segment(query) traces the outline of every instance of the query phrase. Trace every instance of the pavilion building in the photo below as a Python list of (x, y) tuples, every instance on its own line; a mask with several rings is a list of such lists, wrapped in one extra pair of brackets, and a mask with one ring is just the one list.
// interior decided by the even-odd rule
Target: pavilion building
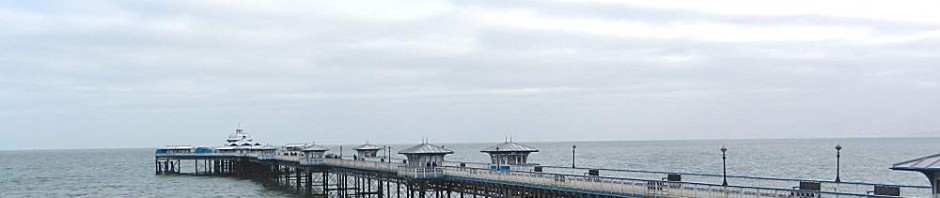
[(365, 158), (372, 157), (376, 157), (379, 150), (385, 149), (383, 147), (371, 144), (370, 145), (367, 141), (365, 144), (359, 146), (354, 148), (354, 149), (359, 157), (367, 157)]
[(512, 140), (507, 140), (506, 142), (489, 147), (480, 151), (481, 152), (489, 154), (491, 159), (490, 169), (501, 170), (510, 170), (529, 169), (538, 164), (532, 164), (528, 163), (528, 158), (529, 154), (540, 151), (538, 149), (511, 141)]

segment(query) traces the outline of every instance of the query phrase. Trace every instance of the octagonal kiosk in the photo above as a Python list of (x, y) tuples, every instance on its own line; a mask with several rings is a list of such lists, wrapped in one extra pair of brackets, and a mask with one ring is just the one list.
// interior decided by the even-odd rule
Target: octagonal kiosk
[[(925, 175), (928, 179), (931, 185), (932, 189), (932, 198), (940, 198), (940, 154), (934, 154), (936, 155), (927, 156), (898, 163), (894, 164), (891, 168), (892, 170), (913, 171), (919, 172)], [(876, 186), (875, 194), (887, 194), (889, 193), (878, 193), (879, 191)], [(894, 195), (894, 192), (888, 192), (892, 194), (888, 195), (900, 196), (898, 195)]]
[(377, 156), (378, 151), (382, 150), (384, 148), (383, 147), (375, 145), (369, 144), (367, 141), (367, 143), (354, 148), (355, 151), (356, 150), (358, 158), (373, 158)]
[(522, 171), (532, 171), (537, 164), (531, 164), (527, 161), (529, 153), (538, 152), (539, 150), (535, 148), (509, 141), (489, 147), (480, 151), (481, 152), (489, 154), (491, 158), (491, 162), (488, 167), (493, 170), (507, 171), (511, 170)]
[(454, 153), (454, 151), (446, 149), (440, 146), (430, 144), (425, 142), (421, 144), (404, 149), (397, 153), (405, 155), (407, 159), (405, 164), (400, 169), (397, 173), (401, 176), (419, 179), (443, 177), (443, 170), (440, 166), (444, 164), (444, 158), (446, 155)]
[(303, 157), (298, 161), (302, 165), (321, 165), (325, 163), (324, 156), (325, 156), (325, 152), (329, 150), (325, 147), (320, 146), (316, 145), (308, 145), (302, 149)]

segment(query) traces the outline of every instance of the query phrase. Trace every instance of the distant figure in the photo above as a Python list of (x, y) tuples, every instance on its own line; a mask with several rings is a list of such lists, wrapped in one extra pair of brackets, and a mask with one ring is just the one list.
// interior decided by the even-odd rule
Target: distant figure
[(435, 167), (437, 166), (437, 163), (436, 162), (432, 162), (432, 166)]
[(354, 160), (358, 160), (358, 159), (357, 155), (352, 156), (354, 157)]
[(431, 162), (426, 162), (426, 166), (430, 167), (431, 166)]

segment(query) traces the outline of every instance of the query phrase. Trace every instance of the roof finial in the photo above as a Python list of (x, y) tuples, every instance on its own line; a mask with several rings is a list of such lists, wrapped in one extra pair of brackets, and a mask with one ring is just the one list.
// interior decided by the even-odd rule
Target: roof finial
[(240, 122), (237, 122), (236, 124), (236, 128), (235, 130), (236, 134), (241, 133), (243, 133), (243, 131), (241, 127), (240, 126)]
[(507, 141), (512, 142), (512, 137), (513, 136), (509, 135), (509, 140)]

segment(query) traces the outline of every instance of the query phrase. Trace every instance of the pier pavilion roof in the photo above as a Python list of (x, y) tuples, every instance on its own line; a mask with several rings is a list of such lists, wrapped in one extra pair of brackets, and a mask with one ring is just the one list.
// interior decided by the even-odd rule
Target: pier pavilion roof
[(354, 150), (379, 150), (383, 149), (383, 147), (371, 144), (367, 143), (354, 148)]
[(251, 140), (250, 136), (246, 133), (240, 128), (236, 128), (235, 133), (231, 134), (227, 137), (226, 142), (230, 142), (228, 143), (235, 142), (241, 140)]
[(398, 152), (400, 154), (450, 154), (454, 153), (454, 151), (446, 149), (440, 146), (433, 145), (428, 143), (424, 143), (404, 149)]
[(231, 142), (226, 145), (229, 146), (262, 146), (260, 145), (262, 144), (253, 142), (249, 139), (250, 140), (243, 140), (245, 139), (234, 142)]
[(317, 151), (321, 152), (324, 151), (328, 151), (329, 149), (325, 147), (317, 145), (311, 144), (312, 145), (308, 145), (303, 148), (302, 151)]
[(528, 146), (516, 143), (511, 141), (507, 141), (507, 142), (492, 146), (488, 148), (482, 150), (480, 151), (486, 153), (505, 152), (538, 152), (539, 150), (533, 147)]
[(891, 169), (896, 170), (922, 171), (929, 171), (931, 172), (940, 171), (940, 154), (936, 154), (932, 155), (919, 158), (897, 163), (892, 166)]
[(235, 133), (231, 134), (226, 138), (224, 146), (238, 147), (255, 146), (261, 146), (261, 144), (253, 141), (248, 134), (244, 132), (244, 130), (240, 128), (236, 128)]

